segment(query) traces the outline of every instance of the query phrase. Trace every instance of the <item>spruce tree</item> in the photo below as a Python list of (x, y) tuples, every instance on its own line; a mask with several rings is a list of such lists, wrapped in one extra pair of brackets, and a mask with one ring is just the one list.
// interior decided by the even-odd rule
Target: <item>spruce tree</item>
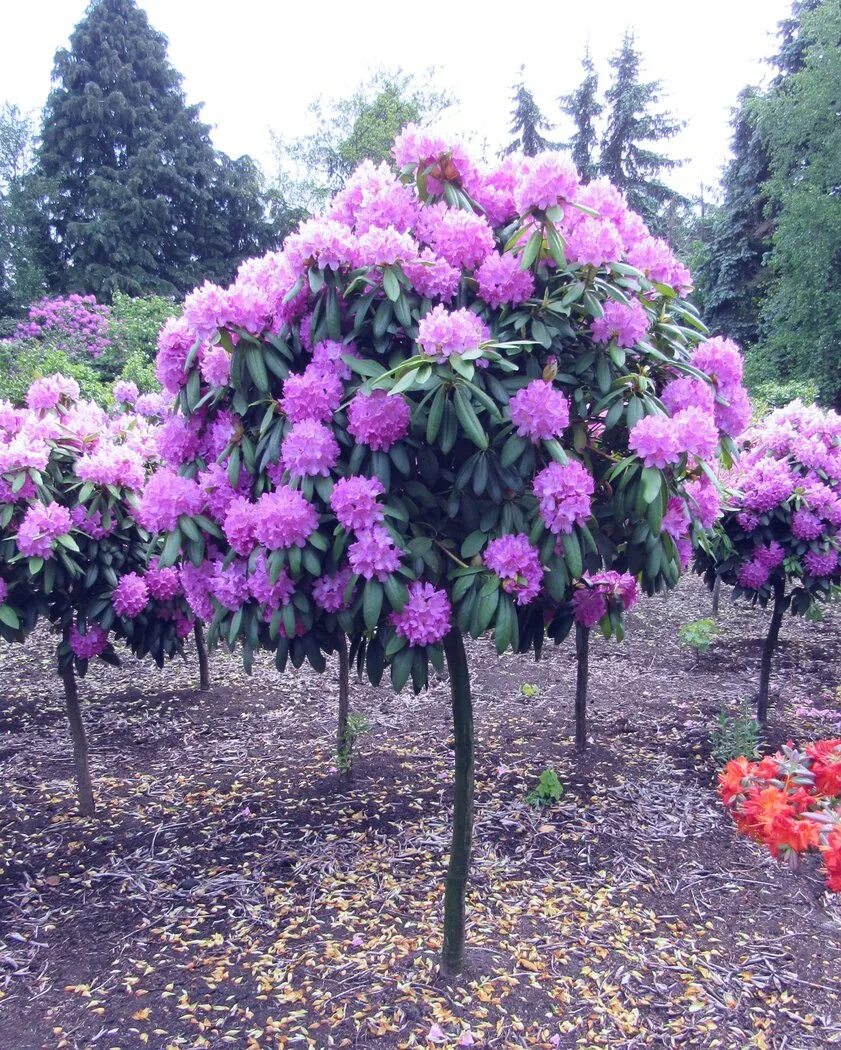
[[(94, 0), (71, 36), (69, 50), (59, 50), (55, 60), (52, 89), (45, 108), (39, 156), (41, 171), (55, 186), (48, 203), (49, 219), (65, 269), (60, 288), (109, 295), (113, 292), (179, 294), (205, 277), (225, 281), (243, 257), (264, 249), (268, 232), (261, 213), (251, 209), (246, 230), (230, 230), (227, 210), (216, 205), (219, 192), (237, 193), (238, 176), (213, 148), (208, 127), (199, 120), (200, 107), (186, 104), (179, 75), (167, 59), (167, 39), (152, 26), (133, 0)], [(234, 187), (227, 187), (227, 175), (235, 174)]]
[(610, 60), (614, 77), (605, 97), (608, 114), (607, 127), (602, 139), (600, 173), (625, 192), (630, 206), (641, 214), (654, 233), (664, 231), (663, 204), (680, 196), (662, 181), (662, 174), (678, 166), (681, 162), (653, 149), (656, 143), (667, 141), (675, 136), (683, 125), (669, 113), (658, 109), (661, 96), (660, 81), (641, 81), (641, 58), (632, 32), (626, 32), (621, 47)]
[(603, 106), (598, 98), (598, 77), (588, 47), (582, 60), (584, 76), (578, 88), (570, 94), (562, 97), (558, 100), (562, 110), (573, 120), (575, 132), (569, 141), (564, 144), (570, 151), (583, 182), (588, 183), (599, 174), (597, 122), (603, 110)]
[(502, 153), (503, 156), (522, 151), (525, 156), (533, 156), (542, 151), (557, 148), (554, 144), (542, 135), (541, 131), (551, 131), (553, 127), (542, 114), (531, 92), (524, 84), (524, 66), (521, 66), (519, 83), (513, 87), (513, 105), (510, 129), (512, 140)]
[(732, 157), (725, 170), (721, 184), (723, 193), (722, 203), (711, 225), (707, 256), (699, 272), (699, 286), (703, 295), (705, 320), (712, 330), (728, 334), (746, 348), (754, 345), (758, 340), (760, 304), (767, 289), (767, 274), (763, 269), (763, 259), (770, 246), (771, 223), (766, 214), (768, 199), (763, 187), (769, 175), (767, 153), (758, 128), (754, 108), (756, 93), (754, 89), (744, 89), (732, 117)]

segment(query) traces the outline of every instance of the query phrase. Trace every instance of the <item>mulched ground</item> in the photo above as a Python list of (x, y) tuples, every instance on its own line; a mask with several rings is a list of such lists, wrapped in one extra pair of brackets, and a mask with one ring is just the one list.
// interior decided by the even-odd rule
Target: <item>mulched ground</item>
[[(724, 604), (720, 638), (700, 660), (678, 646), (677, 627), (709, 613), (709, 597), (694, 578), (672, 596), (645, 602), (632, 617), (625, 645), (596, 641), (591, 662), (591, 748), (582, 760), (572, 750), (573, 646), (547, 650), (541, 663), (495, 655), (485, 643), (471, 647), (477, 717), (477, 814), (469, 915), (469, 965), (461, 981), (446, 981), (437, 971), (452, 759), (446, 682), (417, 698), (353, 683), (353, 707), (369, 721), (349, 780), (332, 768), (336, 680), (304, 671), (281, 677), (266, 663), (247, 679), (233, 658), (213, 654), (211, 694), (196, 693), (194, 661), (159, 671), (127, 661), (123, 669), (94, 668), (83, 685), (100, 818), (86, 821), (74, 815), (70, 751), (49, 637), (23, 650), (0, 648), (0, 1047), (330, 1047), (371, 1046), (807, 1048), (841, 1043), (841, 907), (824, 892), (816, 861), (792, 871), (734, 833), (714, 794), (708, 737), (721, 705), (735, 709), (754, 689), (765, 614)], [(774, 709), (769, 735), (773, 743), (841, 732), (837, 613), (818, 624), (786, 623), (775, 685), (786, 710)], [(545, 767), (555, 768), (566, 789), (561, 803), (538, 812), (523, 801)]]

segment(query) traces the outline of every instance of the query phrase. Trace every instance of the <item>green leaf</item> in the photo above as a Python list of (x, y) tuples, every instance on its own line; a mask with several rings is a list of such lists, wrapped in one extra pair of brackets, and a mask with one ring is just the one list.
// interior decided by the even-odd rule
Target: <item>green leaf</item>
[(583, 560), (580, 543), (574, 531), (570, 533), (561, 535), (561, 541), (564, 554), (564, 560), (571, 579), (579, 579), (583, 573)]
[(387, 577), (383, 585), (386, 597), (392, 609), (396, 612), (402, 611), (408, 598), (408, 587), (395, 575), (390, 573)]
[(542, 230), (535, 230), (532, 234), (521, 257), (520, 264), (520, 269), (524, 271), (529, 269), (537, 259), (543, 240)]
[(414, 656), (413, 647), (406, 647), (396, 654), (392, 662), (391, 667), (391, 678), (393, 689), (398, 692), (405, 686), (411, 673)]
[(374, 578), (366, 582), (363, 595), (363, 616), (365, 624), (368, 630), (373, 630), (379, 619), (382, 607), (384, 593), (382, 585)]
[(662, 482), (662, 476), (659, 470), (653, 467), (645, 467), (642, 471), (642, 492), (643, 498), (646, 504), (651, 504), (660, 494)]
[(486, 539), (486, 534), (480, 529), (469, 534), (462, 543), (461, 550), (462, 557), (467, 558), (471, 558), (478, 553), (484, 547)]
[(430, 406), (426, 429), (426, 436), (428, 444), (434, 444), (439, 432), (443, 415), (443, 411), (446, 399), (446, 389), (443, 385), (438, 388), (433, 398)]
[(182, 544), (182, 538), (180, 529), (176, 529), (167, 536), (162, 553), (160, 557), (160, 563), (161, 567), (167, 567), (173, 565), (177, 560)]
[(400, 284), (393, 270), (390, 266), (385, 266), (382, 270), (383, 287), (389, 300), (396, 302), (399, 298), (401, 294), (401, 289)]
[(488, 448), (488, 438), (472, 405), (461, 389), (457, 387), (454, 392), (454, 404), (456, 415), (463, 428), (466, 435), (482, 452)]
[(253, 346), (248, 346), (246, 350), (246, 361), (247, 367), (252, 379), (260, 392), (265, 393), (269, 391), (269, 381), (264, 361), (260, 349)]
[(0, 621), (14, 630), (18, 630), (20, 626), (20, 621), (16, 613), (10, 606), (4, 604), (0, 606)]

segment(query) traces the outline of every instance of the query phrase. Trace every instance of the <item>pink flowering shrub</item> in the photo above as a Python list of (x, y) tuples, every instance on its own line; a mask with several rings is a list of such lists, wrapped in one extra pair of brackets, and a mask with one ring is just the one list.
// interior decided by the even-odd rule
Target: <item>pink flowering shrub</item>
[(492, 630), (498, 651), (539, 651), (545, 636), (562, 641), (575, 621), (621, 635), (623, 615), (638, 594), (675, 586), (694, 543), (719, 513), (713, 466), (747, 420), (739, 351), (721, 340), (709, 339), (693, 308), (681, 298), (691, 286), (689, 274), (612, 187), (602, 182), (581, 187), (572, 164), (556, 152), (483, 167), (458, 145), (411, 127), (394, 144), (397, 173), (364, 163), (318, 217), (306, 220), (278, 251), (245, 263), (229, 289), (203, 284), (161, 333), (156, 374), (177, 405), (165, 439), (166, 467), (149, 483), (139, 505), (140, 521), (168, 534), (163, 565), (182, 559), (185, 594), (196, 615), (213, 619), (209, 639), (242, 644), (247, 665), (258, 647), (273, 649), (281, 669), (288, 659), (320, 668), (344, 631), (373, 682), (389, 667), (394, 687), (426, 685), (429, 665), (441, 666), (443, 638), (453, 630), (476, 636)]
[[(81, 400), (75, 381), (56, 374), (36, 381), (28, 390), (25, 409), (0, 403), (0, 638), (20, 642), (41, 616), (64, 635), (57, 649), (60, 669), (74, 661), (77, 672), (84, 674), (90, 658), (116, 659), (112, 641), (124, 640), (137, 655), (151, 655), (159, 664), (180, 650), (179, 638), (186, 634), (187, 617), (177, 570), (156, 568), (151, 562), (156, 543), (142, 525), (138, 499), (157, 460), (155, 424), (134, 412), (108, 414), (94, 403)], [(130, 401), (136, 390), (122, 390), (124, 405)], [(198, 511), (204, 500), (189, 505), (190, 514)]]
[(784, 610), (796, 615), (808, 614), (815, 604), (830, 599), (841, 581), (841, 415), (796, 401), (771, 413), (742, 436), (740, 457), (735, 466), (721, 478), (728, 488), (724, 509), (711, 541), (697, 551), (697, 565), (711, 587), (718, 576), (734, 587), (734, 596), (764, 606), (771, 601), (775, 609), (768, 641), (769, 663), (760, 682), (760, 708), (767, 695), (770, 654), (776, 643), (776, 632)]
[(36, 339), (44, 341), (74, 358), (89, 356), (94, 359), (99, 358), (110, 344), (109, 333), (109, 307), (97, 303), (94, 296), (73, 294), (64, 297), (45, 298), (29, 306), (27, 320), (19, 323), (11, 339), (15, 340)]

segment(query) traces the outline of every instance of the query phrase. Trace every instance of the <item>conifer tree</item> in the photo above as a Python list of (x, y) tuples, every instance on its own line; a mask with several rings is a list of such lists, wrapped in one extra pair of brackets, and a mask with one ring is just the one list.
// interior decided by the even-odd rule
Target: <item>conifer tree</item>
[[(271, 237), (260, 208), (235, 208), (239, 229), (230, 227), (228, 210), (216, 206), (218, 194), (240, 196), (244, 185), (235, 164), (215, 153), (207, 126), (199, 120), (199, 106), (186, 104), (179, 75), (167, 59), (167, 39), (152, 27), (134, 0), (94, 0), (71, 36), (70, 49), (57, 52), (53, 75), (54, 85), (45, 108), (39, 158), (41, 171), (55, 186), (48, 203), (49, 219), (65, 269), (60, 288), (108, 295), (119, 289), (133, 294), (182, 292), (206, 276), (219, 279), (231, 274), (243, 257), (264, 250)], [(220, 245), (231, 245), (220, 255)]]
[(598, 75), (593, 64), (589, 48), (586, 48), (582, 62), (584, 77), (574, 92), (559, 99), (560, 108), (573, 120), (575, 132), (565, 146), (571, 150), (572, 156), (584, 184), (591, 181), (599, 174), (597, 122), (604, 108), (599, 100), (598, 91)]
[(531, 92), (524, 84), (524, 66), (521, 66), (519, 83), (513, 87), (513, 106), (511, 117), (510, 133), (514, 138), (503, 151), (503, 156), (522, 151), (525, 156), (533, 156), (542, 151), (556, 148), (554, 144), (542, 135), (541, 131), (549, 132), (554, 128), (542, 114)]
[(662, 174), (679, 166), (680, 162), (654, 149), (655, 144), (669, 140), (677, 134), (683, 125), (669, 113), (659, 109), (661, 94), (661, 82), (641, 80), (641, 57), (632, 32), (626, 32), (621, 47), (609, 61), (613, 71), (613, 80), (605, 96), (608, 120), (601, 147), (600, 172), (625, 193), (631, 207), (641, 214), (654, 233), (663, 231), (662, 207), (666, 202), (679, 196), (662, 181)]

